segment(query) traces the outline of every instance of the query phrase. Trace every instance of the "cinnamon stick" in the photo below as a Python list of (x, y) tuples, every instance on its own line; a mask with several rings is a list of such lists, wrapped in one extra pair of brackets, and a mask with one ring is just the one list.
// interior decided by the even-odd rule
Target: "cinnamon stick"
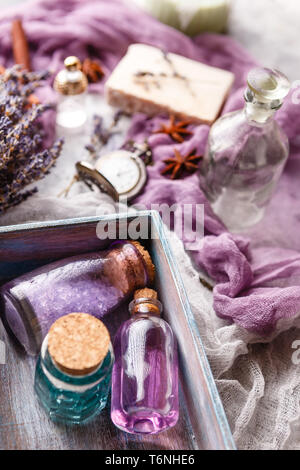
[(20, 65), (29, 72), (31, 70), (29, 50), (27, 39), (22, 25), (22, 21), (19, 19), (17, 19), (12, 22), (12, 26), (11, 30), (13, 50), (14, 57), (15, 63)]

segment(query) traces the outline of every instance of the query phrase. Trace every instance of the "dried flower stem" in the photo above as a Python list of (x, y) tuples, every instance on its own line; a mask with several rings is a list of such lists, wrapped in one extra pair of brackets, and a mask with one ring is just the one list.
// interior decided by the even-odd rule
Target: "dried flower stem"
[(67, 197), (72, 187), (75, 182), (79, 181), (79, 179), (78, 175), (74, 175), (71, 180), (67, 187), (63, 189), (63, 190), (58, 193), (57, 197)]

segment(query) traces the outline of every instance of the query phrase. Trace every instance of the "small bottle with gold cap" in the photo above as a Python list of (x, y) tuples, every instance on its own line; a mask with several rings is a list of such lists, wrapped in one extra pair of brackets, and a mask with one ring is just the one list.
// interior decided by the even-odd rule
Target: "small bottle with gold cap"
[(111, 375), (114, 358), (109, 332), (103, 323), (91, 315), (83, 313), (71, 313), (60, 318), (51, 326), (49, 333), (44, 340), (36, 368), (34, 388), (41, 404), (53, 421), (68, 424), (80, 424), (90, 419), (99, 413), (106, 405), (111, 383)]
[(57, 108), (56, 122), (58, 127), (63, 130), (70, 131), (77, 131), (83, 128), (87, 120), (86, 99), (86, 92), (88, 83), (86, 75), (81, 70), (81, 62), (76, 56), (68, 56), (64, 62), (65, 68), (57, 74), (54, 83), (54, 89), (58, 92), (59, 98)]
[(136, 434), (155, 434), (165, 430), (175, 425), (179, 416), (178, 387), (178, 365), (176, 340), (170, 327), (160, 316), (162, 309), (162, 304), (158, 301), (156, 291), (146, 288), (135, 291), (134, 299), (130, 304), (129, 309), (132, 317), (121, 326), (114, 340), (115, 363), (113, 368), (112, 383), (111, 414), (112, 421), (117, 427), (126, 432)]

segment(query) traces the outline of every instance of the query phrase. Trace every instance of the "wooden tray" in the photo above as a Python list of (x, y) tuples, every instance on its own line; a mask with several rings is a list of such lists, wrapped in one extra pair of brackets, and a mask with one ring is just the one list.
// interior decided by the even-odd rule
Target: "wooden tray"
[[(164, 317), (171, 325), (178, 340), (179, 348), (181, 385), (180, 398), (181, 406), (180, 419), (175, 427), (161, 434), (152, 436), (134, 436), (121, 432), (110, 421), (109, 406), (93, 421), (86, 425), (68, 427), (52, 423), (38, 404), (33, 392), (33, 380), (36, 359), (26, 355), (13, 339), (8, 336), (1, 324), (0, 337), (6, 344), (6, 363), (0, 365), (0, 449), (125, 449), (129, 450), (146, 449), (234, 449), (235, 447), (220, 398), (206, 357), (197, 326), (193, 317), (182, 281), (165, 235), (160, 217), (155, 211), (140, 212), (138, 217), (122, 215), (65, 220), (4, 227), (0, 228), (0, 284), (36, 267), (60, 258), (107, 247), (112, 240), (100, 240), (96, 234), (96, 227), (103, 227), (109, 223), (115, 222), (120, 230), (124, 230), (134, 221), (142, 224), (150, 239), (141, 241), (150, 251), (157, 270), (156, 287), (164, 307)], [(126, 307), (103, 319), (113, 335), (120, 323), (128, 314)], [(111, 227), (108, 233), (114, 233)]]

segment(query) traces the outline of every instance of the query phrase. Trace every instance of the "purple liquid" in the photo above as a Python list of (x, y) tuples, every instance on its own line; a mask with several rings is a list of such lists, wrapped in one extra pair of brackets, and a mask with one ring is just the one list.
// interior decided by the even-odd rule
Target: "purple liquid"
[(112, 249), (96, 253), (90, 253), (76, 256), (55, 262), (42, 267), (11, 281), (2, 287), (1, 291), (4, 321), (12, 331), (18, 340), (29, 354), (34, 354), (38, 352), (42, 342), (53, 322), (58, 318), (69, 313), (80, 312), (88, 313), (100, 318), (116, 308), (123, 301), (138, 287), (144, 287), (147, 283), (147, 272), (142, 258), (134, 246), (128, 242), (118, 245)]
[(165, 430), (175, 425), (179, 416), (178, 389), (178, 371), (177, 348), (171, 328), (165, 321), (158, 317), (147, 314), (137, 314), (122, 325), (117, 334), (114, 343), (115, 361), (112, 378), (111, 418), (115, 425), (122, 430), (131, 433), (154, 434)]

